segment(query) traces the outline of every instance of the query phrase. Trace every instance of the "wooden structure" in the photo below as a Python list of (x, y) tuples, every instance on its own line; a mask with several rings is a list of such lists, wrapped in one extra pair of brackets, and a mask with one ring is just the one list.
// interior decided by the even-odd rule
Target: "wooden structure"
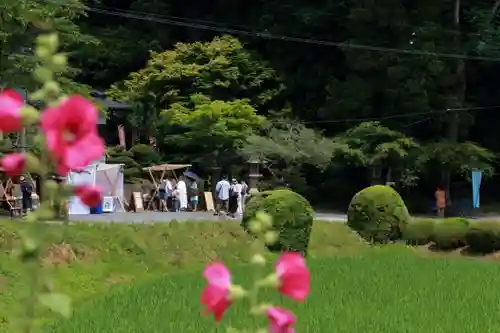
[[(22, 216), (22, 196), (18, 183), (13, 180), (18, 180), (19, 176), (16, 177), (4, 177), (0, 182), (0, 202), (3, 208), (9, 211), (11, 217), (18, 216)], [(33, 192), (32, 196), (35, 196), (36, 200), (38, 197), (36, 193), (36, 183), (30, 173), (26, 173), (25, 177), (32, 183), (33, 188)]]
[(144, 206), (143, 202), (142, 193), (140, 192), (132, 192), (131, 195), (129, 202), (129, 209), (135, 212), (143, 212), (144, 210)]
[(153, 202), (157, 195), (159, 190), (159, 186), (163, 181), (167, 175), (172, 174), (177, 181), (178, 178), (176, 174), (176, 170), (184, 169), (191, 167), (191, 164), (162, 164), (143, 168), (143, 170), (148, 172), (150, 176), (152, 182), (154, 186), (154, 189), (151, 198), (146, 207), (146, 210), (148, 210)]

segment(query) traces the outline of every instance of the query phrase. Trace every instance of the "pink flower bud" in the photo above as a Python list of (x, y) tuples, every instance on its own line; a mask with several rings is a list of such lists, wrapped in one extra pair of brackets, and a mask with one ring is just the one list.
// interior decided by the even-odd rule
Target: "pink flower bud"
[(13, 177), (18, 175), (22, 173), (26, 165), (26, 159), (24, 154), (20, 153), (14, 153), (3, 156), (0, 162), (2, 167), (4, 171), (9, 177)]
[(19, 132), (22, 128), (22, 115), (21, 110), (24, 104), (23, 98), (15, 91), (5, 89), (0, 94), (0, 132)]

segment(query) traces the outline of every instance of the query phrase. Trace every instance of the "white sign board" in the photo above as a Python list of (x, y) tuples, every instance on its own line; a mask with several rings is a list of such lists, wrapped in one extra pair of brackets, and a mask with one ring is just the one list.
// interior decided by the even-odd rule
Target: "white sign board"
[(104, 196), (103, 199), (103, 206), (102, 211), (105, 212), (114, 212), (114, 197), (110, 196)]

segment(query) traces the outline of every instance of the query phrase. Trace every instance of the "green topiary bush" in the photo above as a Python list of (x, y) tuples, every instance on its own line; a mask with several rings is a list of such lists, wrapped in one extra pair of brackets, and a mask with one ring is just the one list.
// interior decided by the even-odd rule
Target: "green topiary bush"
[(495, 221), (477, 221), (479, 222), (474, 222), (469, 225), (469, 229), (466, 236), (466, 242), (472, 252), (483, 253), (488, 253), (495, 252), (500, 250), (500, 223)]
[(277, 190), (262, 192), (252, 196), (246, 205), (242, 221), (242, 225), (245, 230), (250, 233), (249, 223), (255, 216), (257, 212), (261, 211), (270, 215), (273, 219), (273, 229), (277, 232), (279, 236), (276, 244), (269, 247), (270, 251), (289, 251), (300, 252), (306, 256), (314, 217), (314, 210), (306, 199), (300, 195), (288, 189), (279, 189)]
[(404, 227), (403, 234), (403, 239), (410, 245), (424, 245), (430, 243), (432, 240), (434, 231), (435, 221), (431, 219), (418, 219), (411, 222)]
[(406, 207), (400, 195), (392, 188), (388, 186), (378, 185), (363, 189), (354, 196), (350, 202), (347, 214), (347, 225), (358, 233), (362, 237), (370, 242), (385, 243), (396, 240), (401, 238), (402, 231), (410, 220), (410, 216)]
[(141, 167), (145, 167), (161, 163), (161, 157), (157, 151), (151, 146), (143, 144), (138, 144), (131, 147), (128, 152), (132, 154), (133, 158)]
[(445, 250), (450, 250), (465, 246), (466, 244), (466, 236), (469, 230), (469, 221), (465, 219), (461, 218), (449, 218), (437, 221), (436, 222), (434, 228), (433, 242), (434, 242), (436, 249)]

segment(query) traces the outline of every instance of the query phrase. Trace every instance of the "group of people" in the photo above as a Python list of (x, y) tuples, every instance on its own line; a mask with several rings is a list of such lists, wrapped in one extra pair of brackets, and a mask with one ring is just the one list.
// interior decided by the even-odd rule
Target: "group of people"
[[(173, 211), (177, 212), (186, 211), (197, 211), (199, 203), (199, 195), (198, 184), (196, 180), (185, 177), (181, 177), (177, 180), (173, 178), (167, 178), (159, 182), (156, 189), (156, 195), (151, 198), (153, 200), (153, 209), (166, 212)], [(226, 175), (216, 185), (215, 191), (216, 193), (216, 215), (227, 214), (234, 216), (243, 214), (246, 199), (249, 193), (249, 188), (245, 181), (239, 181), (234, 177), (230, 183)]]
[(197, 211), (199, 202), (198, 185), (196, 181), (185, 177), (180, 177), (178, 181), (172, 178), (168, 178), (161, 181), (157, 189), (157, 198), (159, 202), (159, 211), (186, 211), (188, 210)]
[(229, 182), (227, 177), (223, 177), (216, 185), (217, 204), (216, 205), (216, 214), (219, 215), (223, 214), (240, 215), (243, 213), (246, 199), (249, 193), (249, 188), (245, 181), (239, 181), (234, 178)]

